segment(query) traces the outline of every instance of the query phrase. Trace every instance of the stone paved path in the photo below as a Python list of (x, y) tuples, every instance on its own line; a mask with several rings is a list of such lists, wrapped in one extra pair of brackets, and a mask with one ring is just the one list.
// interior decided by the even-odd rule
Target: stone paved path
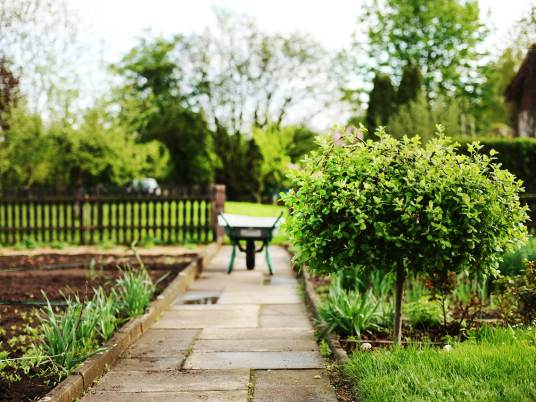
[[(275, 272), (273, 277), (269, 276), (261, 254), (257, 254), (257, 268), (253, 271), (246, 271), (244, 257), (237, 258), (234, 271), (230, 276), (224, 272), (230, 255), (230, 248), (224, 246), (185, 295), (179, 297), (152, 327), (126, 353), (114, 368), (102, 378), (97, 385), (82, 398), (82, 402), (97, 401), (178, 401), (183, 402), (212, 401), (336, 402), (336, 398), (323, 369), (323, 362), (313, 337), (313, 331), (285, 250), (277, 247), (271, 248)], [(208, 298), (216, 304), (190, 304), (201, 298)]]

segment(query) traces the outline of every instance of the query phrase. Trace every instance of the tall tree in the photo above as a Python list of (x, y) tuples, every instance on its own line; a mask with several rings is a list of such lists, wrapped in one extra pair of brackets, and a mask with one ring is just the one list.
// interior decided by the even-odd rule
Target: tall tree
[(360, 21), (366, 29), (365, 38), (357, 37), (356, 47), (364, 46), (368, 50), (369, 61), (365, 68), (369, 71), (381, 71), (394, 77), (396, 82), (400, 80), (404, 66), (411, 62), (421, 70), (427, 97), (432, 97), (437, 93), (451, 93), (474, 94), (478, 54), (477, 47), (485, 37), (486, 31), (479, 18), (478, 0), (410, 0), (371, 0), (364, 8)]
[(20, 96), (19, 89), (19, 80), (12, 71), (7, 60), (0, 58), (0, 132), (7, 130), (9, 127), (9, 110), (14, 107), (19, 96)]
[(0, 59), (10, 60), (12, 72), (19, 78), (21, 91), (27, 98), (28, 104), (34, 111), (60, 115), (70, 111), (74, 103), (73, 100), (82, 81), (77, 73), (82, 64), (80, 60), (84, 53), (80, 51), (77, 39), (79, 23), (76, 12), (66, 0), (0, 0)]
[(319, 111), (337, 104), (336, 84), (330, 79), (332, 60), (332, 55), (317, 42), (301, 34), (270, 34), (262, 31), (251, 18), (221, 10), (215, 10), (216, 23), (203, 33), (185, 36), (178, 39), (176, 58), (182, 67), (184, 87), (190, 90), (190, 102), (204, 109), (212, 127), (223, 126), (230, 133), (250, 134), (252, 126), (265, 127), (271, 123), (279, 126), (295, 122), (309, 122)]
[(369, 95), (368, 107), (365, 120), (367, 128), (371, 133), (380, 126), (384, 126), (388, 123), (389, 119), (395, 110), (396, 103), (396, 91), (388, 75), (380, 73), (377, 73), (373, 80), (373, 87)]
[(168, 179), (173, 183), (187, 185), (209, 183), (214, 180), (214, 157), (212, 151), (211, 134), (203, 113), (192, 109), (188, 104), (180, 86), (180, 68), (177, 62), (173, 59), (172, 54), (177, 43), (175, 39), (169, 40), (158, 38), (153, 40), (144, 40), (127, 54), (120, 63), (112, 67), (113, 71), (122, 76), (126, 82), (118, 92), (118, 98), (122, 108), (121, 114), (124, 120), (128, 121), (132, 129), (141, 134), (141, 139), (145, 141), (159, 140), (170, 150), (172, 167)]
[(421, 91), (422, 87), (422, 76), (418, 67), (410, 63), (409, 63), (404, 66), (400, 83), (397, 89), (396, 96), (396, 101), (398, 106), (404, 105), (410, 102), (415, 100)]

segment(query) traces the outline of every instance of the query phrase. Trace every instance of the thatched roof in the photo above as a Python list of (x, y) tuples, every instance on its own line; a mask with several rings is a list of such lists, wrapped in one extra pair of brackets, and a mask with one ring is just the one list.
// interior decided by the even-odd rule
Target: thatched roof
[(525, 110), (528, 111), (536, 111), (536, 43), (530, 47), (526, 56), (518, 71), (506, 89), (505, 94), (506, 100), (512, 103), (518, 113)]

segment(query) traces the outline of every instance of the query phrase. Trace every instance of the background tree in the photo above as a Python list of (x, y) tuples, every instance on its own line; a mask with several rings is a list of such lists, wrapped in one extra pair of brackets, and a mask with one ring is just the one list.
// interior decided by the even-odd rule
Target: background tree
[(416, 100), (418, 96), (422, 90), (422, 75), (418, 67), (408, 62), (403, 68), (401, 80), (396, 92), (396, 102), (398, 107), (405, 105), (412, 101)]
[(366, 6), (360, 20), (366, 30), (366, 43), (361, 43), (358, 39), (356, 46), (366, 48), (369, 58), (368, 66), (363, 66), (370, 71), (381, 71), (394, 77), (396, 82), (400, 81), (404, 66), (412, 64), (418, 67), (422, 73), (426, 96), (430, 99), (437, 93), (450, 94), (454, 93), (465, 94), (473, 94), (475, 90), (476, 67), (478, 58), (477, 45), (484, 40), (486, 32), (479, 18), (478, 1), (442, 0), (435, 1), (421, 0), (408, 1), (402, 0), (372, 0)]
[(9, 127), (9, 113), (12, 108), (16, 106), (16, 103), (20, 95), (19, 88), (19, 80), (10, 69), (8, 61), (0, 58), (0, 133), (8, 129)]
[(368, 106), (365, 119), (367, 128), (370, 132), (374, 132), (377, 127), (381, 126), (385, 126), (388, 122), (395, 109), (396, 103), (396, 92), (389, 76), (381, 73), (376, 73), (376, 74), (373, 80), (373, 86), (369, 96)]
[[(186, 185), (211, 183), (214, 179), (214, 168), (216, 161), (213, 153), (211, 134), (203, 113), (192, 110), (182, 92), (180, 81), (181, 74), (179, 66), (173, 59), (172, 54), (176, 46), (176, 39), (168, 40), (158, 38), (150, 41), (142, 40), (138, 46), (130, 51), (112, 70), (123, 77), (125, 82), (122, 88), (116, 93), (122, 109), (120, 114), (134, 132), (139, 132), (143, 141), (158, 140), (167, 146), (171, 156), (171, 166), (167, 180), (177, 184)], [(140, 113), (140, 106), (144, 112)]]

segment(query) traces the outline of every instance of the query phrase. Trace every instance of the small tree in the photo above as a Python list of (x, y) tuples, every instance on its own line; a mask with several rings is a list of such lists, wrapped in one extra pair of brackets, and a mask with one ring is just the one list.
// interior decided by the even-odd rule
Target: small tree
[(297, 249), (297, 258), (316, 272), (327, 273), (347, 269), (395, 271), (397, 276), (395, 309), (394, 340), (400, 343), (403, 288), (407, 272), (419, 273), (448, 280), (450, 274), (465, 271), (473, 273), (497, 274), (502, 253), (526, 239), (526, 229), (523, 224), (527, 219), (526, 208), (520, 205), (518, 194), (522, 189), (520, 181), (493, 161), (493, 157), (480, 154), (478, 143), (469, 145), (469, 155), (458, 154), (458, 145), (443, 137), (442, 129), (438, 126), (440, 136), (423, 146), (419, 137), (396, 139), (379, 130), (380, 140), (363, 142), (353, 136), (344, 138), (340, 147), (329, 137), (323, 138), (320, 150), (313, 152), (307, 160), (304, 169), (293, 174), (294, 189), (284, 199), (290, 210), (288, 231)]

